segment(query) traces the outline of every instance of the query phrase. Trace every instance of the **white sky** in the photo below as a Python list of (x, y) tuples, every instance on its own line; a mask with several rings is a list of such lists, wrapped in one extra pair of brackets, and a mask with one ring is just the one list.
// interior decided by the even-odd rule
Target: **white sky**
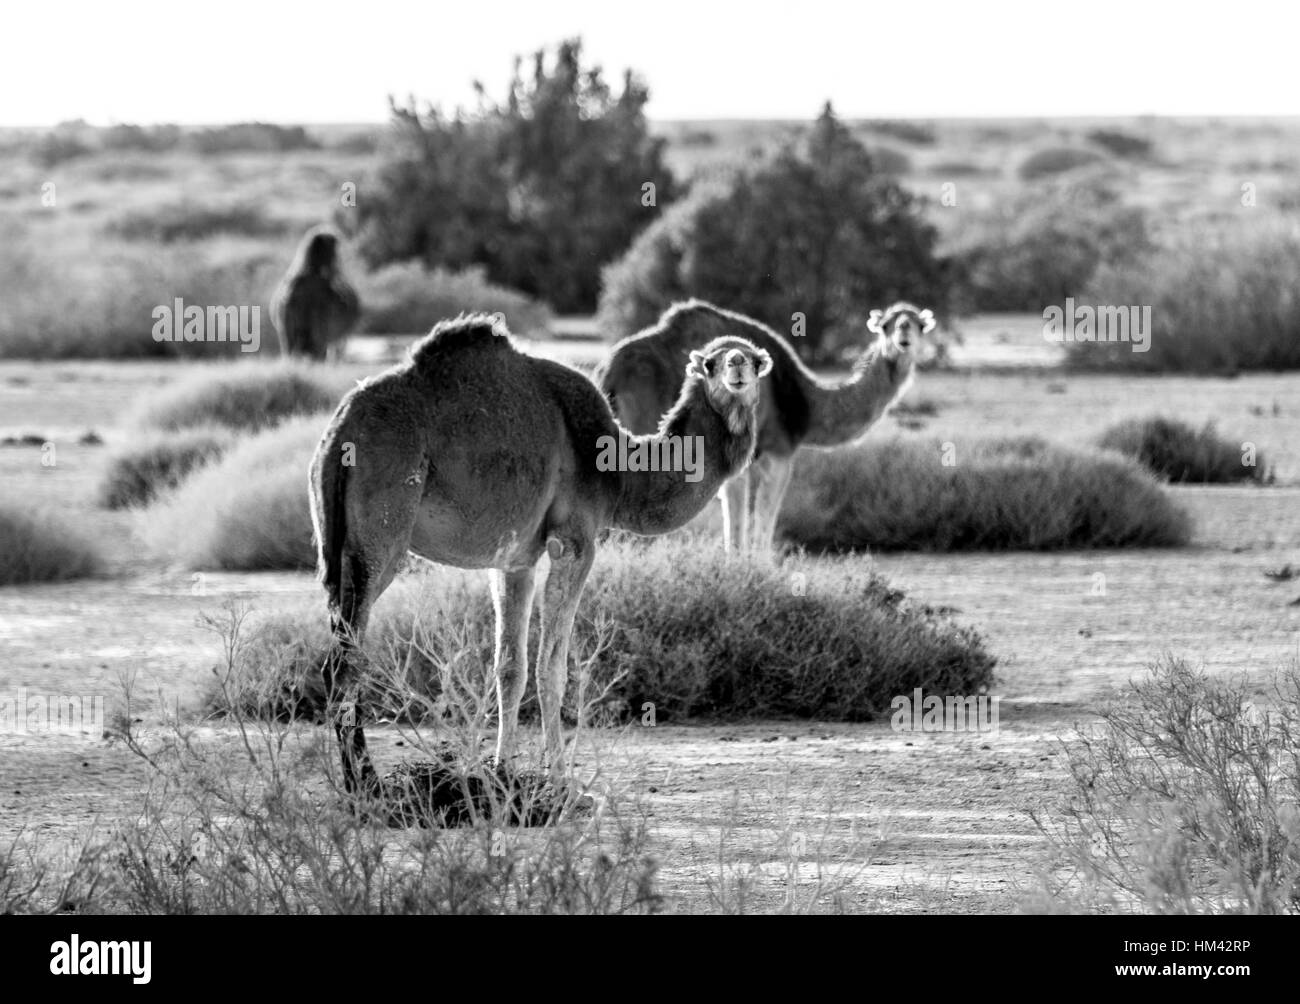
[(479, 78), (500, 97), (514, 56), (577, 33), (614, 82), (631, 65), (651, 84), (651, 118), (811, 118), (829, 97), (843, 118), (1076, 115), (1293, 115), (1300, 112), (1297, 4), (1285, 1), (1237, 0), (1228, 5), (1144, 0), (974, 0), (970, 2), (826, 0), (715, 2), (708, 0), (408, 0), (290, 1), (106, 0), (99, 2), (6, 0), (0, 22), (0, 125), (48, 125), (60, 120), (204, 123), (254, 119), (281, 122), (366, 122), (386, 119), (386, 94), (413, 95), (449, 106), (471, 103), (470, 81)]

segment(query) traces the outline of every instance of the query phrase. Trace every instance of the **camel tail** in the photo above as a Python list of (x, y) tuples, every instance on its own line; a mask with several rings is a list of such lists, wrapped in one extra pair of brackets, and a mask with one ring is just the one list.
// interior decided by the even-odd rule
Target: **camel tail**
[(348, 467), (343, 462), (343, 446), (340, 423), (336, 420), (326, 431), (313, 458), (311, 470), (311, 511), (317, 555), (317, 577), (325, 589), (331, 612), (342, 608), (343, 578), (343, 551), (347, 528), (345, 494)]

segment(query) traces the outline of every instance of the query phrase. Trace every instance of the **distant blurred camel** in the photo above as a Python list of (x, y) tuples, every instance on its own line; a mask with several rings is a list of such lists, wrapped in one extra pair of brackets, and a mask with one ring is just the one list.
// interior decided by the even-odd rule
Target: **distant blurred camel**
[(358, 297), (341, 272), (338, 261), (338, 236), (327, 227), (315, 227), (306, 234), (299, 246), (291, 266), (274, 293), (271, 303), (272, 320), (277, 330), (284, 355), (322, 360), (355, 326), (360, 314)]

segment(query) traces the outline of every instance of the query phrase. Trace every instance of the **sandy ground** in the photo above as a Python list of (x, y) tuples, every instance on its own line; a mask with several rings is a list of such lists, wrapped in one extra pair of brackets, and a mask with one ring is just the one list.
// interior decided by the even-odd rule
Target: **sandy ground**
[[(755, 906), (774, 907), (784, 899), (790, 840), (799, 841), (798, 895), (812, 895), (818, 859), (845, 878), (844, 905), (851, 909), (899, 912), (999, 912), (1015, 909), (1032, 882), (1041, 842), (1024, 809), (1049, 805), (1062, 789), (1061, 737), (1089, 717), (1100, 699), (1166, 653), (1188, 657), (1213, 671), (1261, 674), (1300, 657), (1300, 580), (1273, 581), (1264, 572), (1300, 561), (1300, 398), (1295, 377), (1256, 376), (1225, 380), (947, 374), (923, 376), (914, 394), (940, 406), (925, 431), (937, 434), (1033, 432), (1067, 442), (1085, 442), (1115, 416), (1158, 411), (1197, 421), (1214, 417), (1273, 457), (1279, 484), (1268, 488), (1174, 488), (1173, 493), (1194, 512), (1198, 528), (1194, 546), (1183, 550), (1024, 554), (894, 555), (874, 559), (878, 567), (917, 600), (948, 608), (983, 632), (999, 659), (1000, 730), (995, 734), (924, 735), (892, 732), (887, 721), (857, 725), (787, 722), (631, 728), (617, 740), (625, 775), (652, 813), (653, 843), (669, 910), (711, 909), (710, 887), (723, 871), (752, 868), (760, 878)], [(147, 729), (158, 724), (161, 699), (170, 707), (193, 708), (220, 656), (218, 639), (197, 622), (235, 596), (263, 610), (320, 596), (309, 575), (205, 573), (201, 579), (148, 558), (129, 514), (93, 513), (90, 502), (108, 448), (130, 436), (121, 419), (141, 393), (176, 376), (177, 366), (146, 364), (0, 364), (0, 436), (27, 431), (57, 443), (58, 466), (42, 468), (38, 446), (0, 446), (0, 495), (29, 498), (88, 519), (110, 546), (120, 578), (0, 590), (0, 698), (25, 692), (106, 697), (110, 713), (122, 709), (121, 679), (134, 679), (133, 715)], [(98, 736), (0, 735), (0, 840), (22, 828), (51, 845), (137, 809), (146, 774), (123, 747)], [(372, 742), (386, 763), (404, 755), (393, 730), (377, 729)], [(109, 445), (78, 445), (78, 435), (93, 427)]]

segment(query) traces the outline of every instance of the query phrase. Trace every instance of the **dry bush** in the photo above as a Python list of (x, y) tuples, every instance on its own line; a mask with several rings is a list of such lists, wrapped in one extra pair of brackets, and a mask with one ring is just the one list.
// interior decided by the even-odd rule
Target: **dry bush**
[(466, 313), (503, 313), (511, 331), (524, 336), (544, 336), (549, 326), (552, 314), (545, 305), (519, 292), (488, 282), (485, 268), (473, 267), (457, 272), (440, 269), (426, 269), (419, 261), (387, 265), (359, 278), (358, 291), (363, 308), (362, 332), (383, 334), (426, 333), (439, 321)]
[(232, 444), (234, 437), (229, 430), (209, 427), (145, 433), (133, 436), (130, 445), (113, 453), (99, 488), (99, 503), (106, 508), (116, 509), (145, 505), (178, 486), (194, 471), (219, 458)]
[(268, 216), (261, 208), (253, 205), (206, 205), (189, 201), (181, 201), (126, 211), (106, 225), (108, 233), (130, 241), (164, 244), (201, 240), (223, 234), (232, 234), (255, 238), (281, 238), (293, 228), (288, 222)]
[(76, 526), (33, 505), (6, 500), (0, 502), (0, 586), (44, 582), (61, 581), (100, 575), (105, 571), (105, 560), (101, 546), (96, 539)]
[(1067, 745), (1070, 781), (1068, 796), (1060, 808), (1030, 812), (1049, 841), (1051, 853), (1043, 887), (1032, 909), (1173, 914), (1300, 914), (1300, 666), (1275, 675), (1257, 704), (1258, 688), (1243, 680), (1210, 676), (1179, 659), (1165, 658), (1105, 706), (1098, 728), (1082, 729)]
[(1133, 263), (1108, 263), (1099, 268), (1079, 300), (1090, 305), (1143, 305), (1151, 309), (1150, 344), (1146, 352), (1134, 352), (1130, 344), (1119, 342), (1067, 342), (1067, 362), (1076, 368), (1227, 374), (1248, 370), (1288, 370), (1300, 367), (1300, 294), (1294, 277), (1300, 273), (1300, 225), (1295, 217), (1262, 214), (1223, 224), (1180, 228), (1159, 248)]
[[(739, 561), (687, 537), (654, 542), (610, 541), (600, 550), (573, 633), (579, 660), (590, 659), (593, 686), (607, 692), (602, 711), (617, 721), (640, 721), (652, 704), (654, 719), (794, 717), (864, 721), (888, 710), (892, 696), (918, 688), (940, 695), (982, 693), (992, 684), (995, 661), (978, 633), (904, 597), (856, 558), (797, 563), (780, 570), (763, 561)], [(433, 705), (466, 674), (480, 682), (491, 675), (494, 617), (483, 575), (433, 567), (422, 576), (402, 577), (378, 602), (366, 644), (372, 661), (404, 667), (403, 694), (413, 690)], [(233, 697), (240, 712), (271, 718), (319, 715), (325, 701), (319, 671), (331, 643), (322, 602), (269, 614), (250, 637)], [(368, 698), (389, 718), (408, 713), (406, 705), (390, 693), (372, 692)], [(231, 693), (212, 693), (208, 704), (214, 712), (228, 712)], [(524, 715), (534, 713), (530, 688)]]
[(269, 365), (261, 362), (244, 362), (193, 373), (150, 398), (132, 417), (135, 426), (166, 431), (208, 427), (217, 427), (243, 432), (254, 432), (273, 427), (288, 419), (333, 410), (350, 384), (345, 378), (325, 367), (295, 360), (281, 360)]
[(177, 491), (140, 513), (139, 533), (157, 556), (192, 568), (242, 570), (306, 569), (315, 565), (308, 505), (308, 461), (329, 419), (324, 413), (296, 418), (242, 442), (190, 477)]
[(911, 438), (881, 439), (827, 451), (807, 451), (797, 456), (795, 474), (778, 523), (778, 533), (789, 543), (816, 551), (895, 550), (931, 551), (1183, 546), (1191, 539), (1191, 519), (1136, 462), (1104, 453), (1069, 450), (1035, 438), (955, 442), (951, 466), (944, 463), (944, 444)]
[(1174, 483), (1224, 483), (1265, 480), (1265, 464), (1262, 455), (1255, 455), (1253, 466), (1244, 462), (1242, 444), (1225, 439), (1218, 434), (1212, 422), (1198, 430), (1182, 422), (1157, 416), (1123, 421), (1107, 429), (1097, 441), (1102, 449), (1113, 450), (1135, 459), (1157, 476)]
[(268, 298), (285, 265), (275, 254), (245, 240), (225, 237), (176, 245), (161, 254), (155, 247), (97, 237), (91, 254), (79, 243), (63, 247), (19, 234), (0, 244), (0, 357), (41, 359), (174, 357), (183, 355), (196, 358), (246, 357), (238, 338), (222, 343), (154, 340), (154, 308), (182, 299), (187, 305), (257, 307), (260, 311), (260, 354), (273, 355), (279, 350), (271, 322)]
[(1033, 181), (1046, 178), (1051, 178), (1093, 164), (1102, 159), (1101, 155), (1093, 150), (1076, 147), (1053, 147), (1037, 151), (1024, 159), (1018, 167), (1019, 177), (1025, 181)]

